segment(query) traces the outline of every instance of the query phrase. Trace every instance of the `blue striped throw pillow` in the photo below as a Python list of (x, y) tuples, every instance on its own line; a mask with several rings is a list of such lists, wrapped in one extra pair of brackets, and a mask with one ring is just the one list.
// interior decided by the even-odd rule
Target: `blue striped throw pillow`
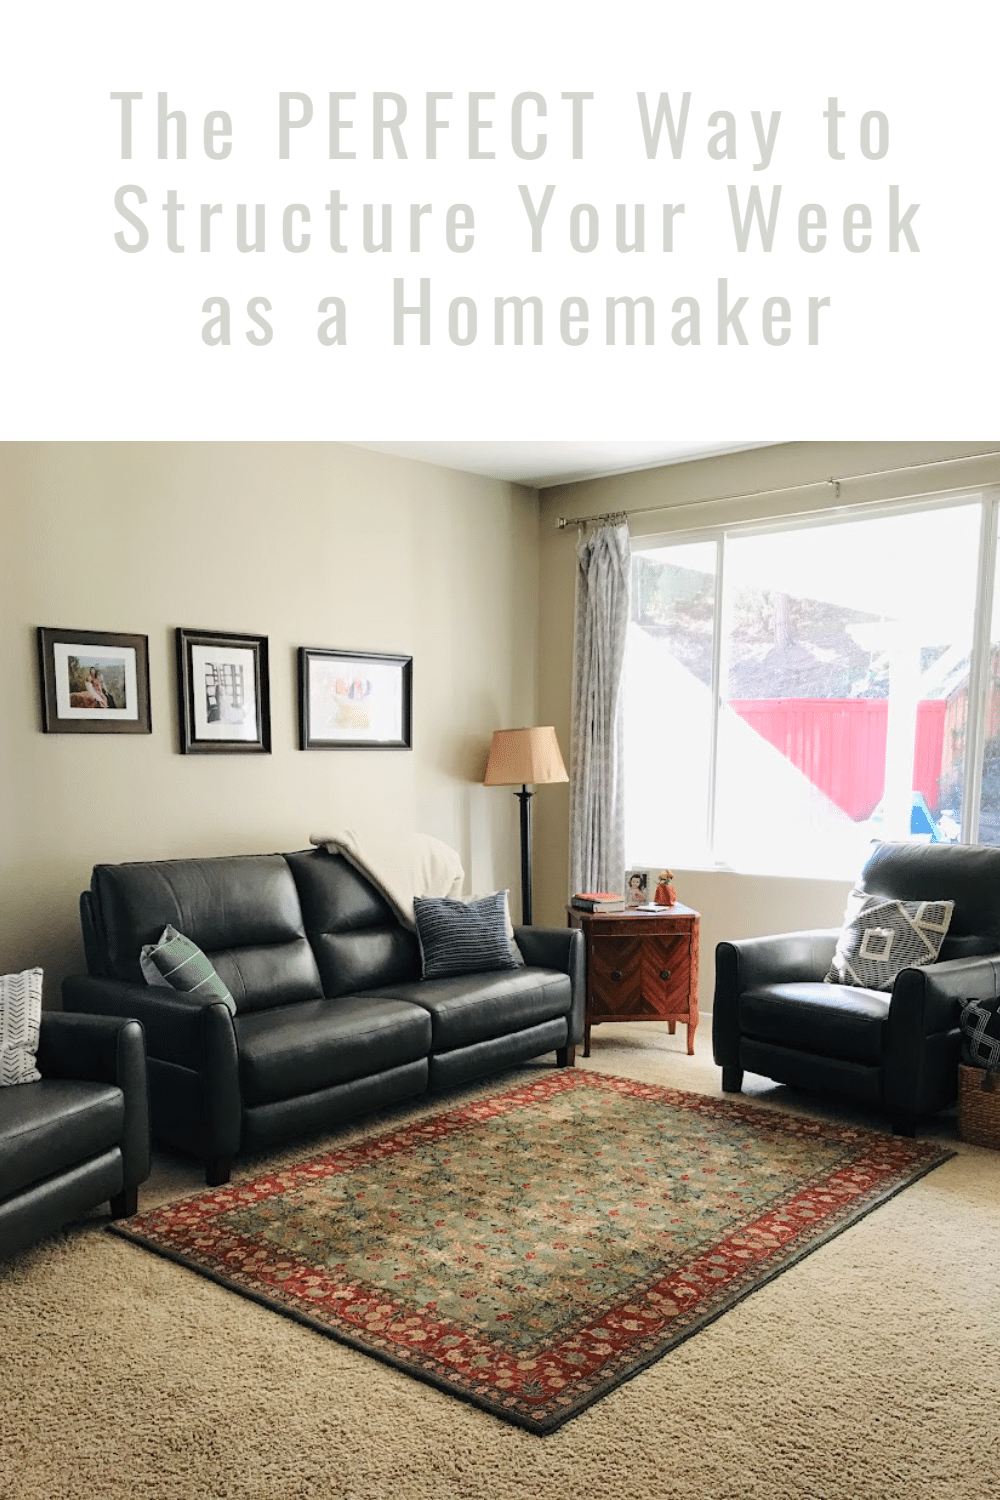
[(516, 968), (520, 966), (513, 953), (506, 929), (507, 893), (503, 891), (468, 902), (453, 899), (414, 897), (414, 908), (417, 932), (421, 952), (423, 979), (442, 978), (474, 972)]
[(236, 1004), (230, 992), (219, 977), (209, 959), (196, 944), (167, 924), (157, 944), (146, 944), (140, 952), (140, 966), (148, 983), (158, 987), (168, 986), (181, 993), (190, 994), (200, 1000), (217, 1000), (225, 1004), (232, 1014), (236, 1014)]

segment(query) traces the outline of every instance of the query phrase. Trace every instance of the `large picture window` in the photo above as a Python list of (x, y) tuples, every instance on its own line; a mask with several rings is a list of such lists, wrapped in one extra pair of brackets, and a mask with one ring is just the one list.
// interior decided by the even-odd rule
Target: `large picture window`
[(709, 536), (633, 545), (633, 590), (626, 673), (626, 858), (630, 865), (726, 865), (736, 869), (840, 877), (855, 874), (874, 838), (1000, 843), (1000, 605), (989, 612), (996, 567), (994, 497), (974, 495), (922, 507), (813, 519), (807, 523), (732, 527)]

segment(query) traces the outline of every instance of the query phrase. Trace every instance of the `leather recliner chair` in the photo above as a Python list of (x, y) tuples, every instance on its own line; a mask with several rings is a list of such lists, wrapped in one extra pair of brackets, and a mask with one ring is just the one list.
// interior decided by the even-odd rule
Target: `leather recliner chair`
[(139, 1021), (115, 1017), (42, 1012), (36, 1061), (41, 1080), (0, 1088), (0, 1256), (12, 1255), (58, 1230), (69, 1221), (109, 1200), (112, 1217), (128, 1217), (136, 1211), (138, 1186), (150, 1173), (150, 1135), (144, 1033)]
[(954, 913), (937, 963), (901, 970), (889, 992), (825, 982), (840, 929), (806, 931), (719, 943), (716, 952), (716, 982), (713, 1017), (713, 1048), (725, 1092), (740, 1092), (745, 1070), (794, 1087), (833, 1094), (887, 1115), (896, 1134), (914, 1135), (917, 1120), (951, 1104), (957, 1095), (961, 1004), (971, 998), (994, 998), (1000, 991), (1000, 849), (983, 846), (882, 842), (867, 860), (857, 887), (867, 894), (909, 901), (954, 900)]

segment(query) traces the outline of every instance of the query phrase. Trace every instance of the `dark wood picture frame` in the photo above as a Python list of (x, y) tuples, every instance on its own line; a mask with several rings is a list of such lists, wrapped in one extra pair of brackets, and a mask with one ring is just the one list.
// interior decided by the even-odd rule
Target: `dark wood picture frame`
[(299, 647), (298, 654), (299, 712), (299, 748), (305, 750), (368, 749), (405, 750), (412, 749), (412, 656), (398, 654), (325, 648)]
[[(270, 753), (271, 747), (268, 640), (264, 635), (178, 628), (176, 632), (180, 743), (180, 753)], [(247, 684), (248, 672), (253, 684)]]
[(113, 733), (147, 734), (152, 733), (148, 659), (148, 636), (128, 633), (37, 627), (40, 678), (42, 728), (45, 733)]

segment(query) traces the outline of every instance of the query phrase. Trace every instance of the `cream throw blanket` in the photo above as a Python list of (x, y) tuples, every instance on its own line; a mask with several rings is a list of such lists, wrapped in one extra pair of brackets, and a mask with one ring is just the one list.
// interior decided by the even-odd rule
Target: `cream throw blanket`
[(465, 872), (457, 851), (429, 834), (345, 829), (333, 834), (309, 836), (312, 844), (343, 856), (381, 892), (400, 921), (411, 929), (415, 928), (414, 895), (460, 899)]

